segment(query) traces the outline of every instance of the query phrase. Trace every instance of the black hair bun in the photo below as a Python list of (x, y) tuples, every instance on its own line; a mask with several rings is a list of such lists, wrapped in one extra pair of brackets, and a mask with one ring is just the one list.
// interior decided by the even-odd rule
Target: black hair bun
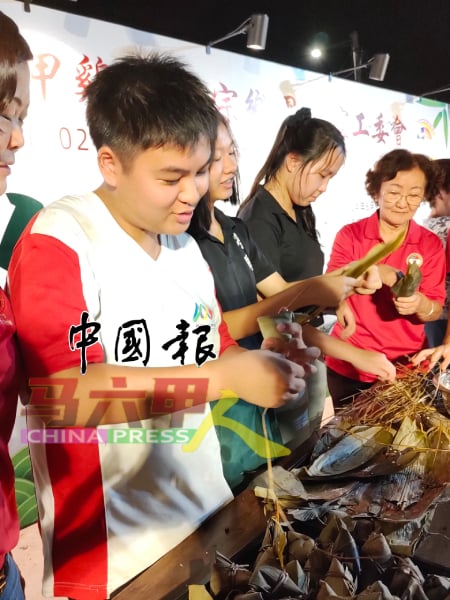
[(302, 121), (311, 119), (312, 117), (311, 109), (306, 107), (302, 107), (295, 113), (295, 117), (297, 121)]
[(306, 107), (302, 107), (295, 113), (291, 115), (287, 118), (285, 122), (288, 127), (295, 129), (299, 126), (303, 126), (305, 122), (311, 119), (312, 117), (311, 113), (311, 109)]

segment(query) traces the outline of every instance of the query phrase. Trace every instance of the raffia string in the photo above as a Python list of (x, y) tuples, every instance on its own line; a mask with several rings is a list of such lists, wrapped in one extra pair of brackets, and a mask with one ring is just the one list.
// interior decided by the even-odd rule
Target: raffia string
[(268, 408), (265, 408), (262, 414), (262, 426), (264, 435), (267, 466), (268, 482), (268, 496), (274, 498), (276, 515), (277, 520), (281, 518), (288, 528), (289, 530), (294, 531), (294, 529), (288, 520), (286, 515), (283, 510), (278, 499), (274, 489), (274, 483), (272, 463), (266, 420)]

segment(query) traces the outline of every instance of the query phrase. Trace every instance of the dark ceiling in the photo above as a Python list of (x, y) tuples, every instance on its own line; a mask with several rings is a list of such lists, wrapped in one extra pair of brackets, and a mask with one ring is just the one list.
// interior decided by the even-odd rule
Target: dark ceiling
[[(450, 91), (431, 94), (427, 92), (450, 86), (450, 0), (253, 0), (146, 0), (31, 0), (31, 11), (34, 4), (87, 16), (205, 45), (233, 30), (253, 13), (266, 13), (270, 18), (266, 49), (256, 55), (261, 58), (325, 73), (353, 67), (350, 38), (351, 32), (356, 31), (365, 62), (376, 53), (390, 53), (390, 61), (384, 82), (372, 84), (417, 95), (424, 95), (450, 103)], [(329, 43), (328, 57), (320, 64), (312, 62), (307, 53), (310, 44), (318, 34)], [(220, 43), (220, 48), (244, 54), (255, 54), (246, 48), (244, 35)], [(367, 70), (362, 70), (361, 80), (369, 83)]]

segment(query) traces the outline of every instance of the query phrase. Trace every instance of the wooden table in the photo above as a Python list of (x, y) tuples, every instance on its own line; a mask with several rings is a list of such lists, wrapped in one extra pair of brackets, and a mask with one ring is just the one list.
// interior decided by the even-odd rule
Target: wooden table
[[(186, 598), (189, 584), (203, 584), (209, 582), (211, 566), (215, 559), (215, 550), (232, 559), (261, 541), (267, 525), (261, 501), (256, 498), (252, 490), (246, 490), (237, 495), (235, 499), (203, 523), (200, 528), (151, 566), (112, 595), (113, 600), (178, 600)], [(291, 468), (303, 462), (307, 458), (318, 435), (314, 435), (289, 455), (276, 463), (286, 468)]]
[(177, 600), (186, 597), (188, 583), (204, 584), (209, 581), (211, 566), (215, 559), (216, 549), (229, 558), (244, 550), (263, 534), (268, 520), (264, 517), (261, 503), (250, 490), (246, 490), (217, 513), (204, 522), (199, 529), (129, 583), (120, 591), (114, 595), (114, 600), (156, 600), (160, 599)]

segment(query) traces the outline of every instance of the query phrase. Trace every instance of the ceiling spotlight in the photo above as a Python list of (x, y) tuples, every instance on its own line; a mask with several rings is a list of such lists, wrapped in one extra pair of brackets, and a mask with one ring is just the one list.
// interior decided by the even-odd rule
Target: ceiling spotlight
[(253, 14), (250, 19), (247, 30), (247, 48), (259, 50), (265, 50), (268, 29), (269, 17), (265, 14)]
[(322, 57), (322, 50), (318, 47), (314, 47), (310, 52), (310, 56), (313, 58), (318, 59)]
[(389, 54), (375, 54), (372, 59), (368, 60), (368, 66), (370, 66), (369, 77), (370, 79), (380, 81), (384, 81), (385, 76), (388, 65), (389, 64), (390, 56)]
[(241, 34), (247, 34), (247, 48), (259, 50), (265, 50), (269, 19), (268, 14), (253, 14), (237, 28), (231, 32), (220, 38), (208, 43), (206, 50), (207, 54), (211, 52), (211, 47), (221, 42)]
[(370, 67), (369, 76), (370, 79), (380, 81), (384, 81), (384, 79), (389, 62), (390, 58), (390, 54), (376, 54), (365, 63), (354, 67), (330, 73), (330, 77), (332, 76), (341, 75), (352, 72), (358, 71), (362, 69)]

